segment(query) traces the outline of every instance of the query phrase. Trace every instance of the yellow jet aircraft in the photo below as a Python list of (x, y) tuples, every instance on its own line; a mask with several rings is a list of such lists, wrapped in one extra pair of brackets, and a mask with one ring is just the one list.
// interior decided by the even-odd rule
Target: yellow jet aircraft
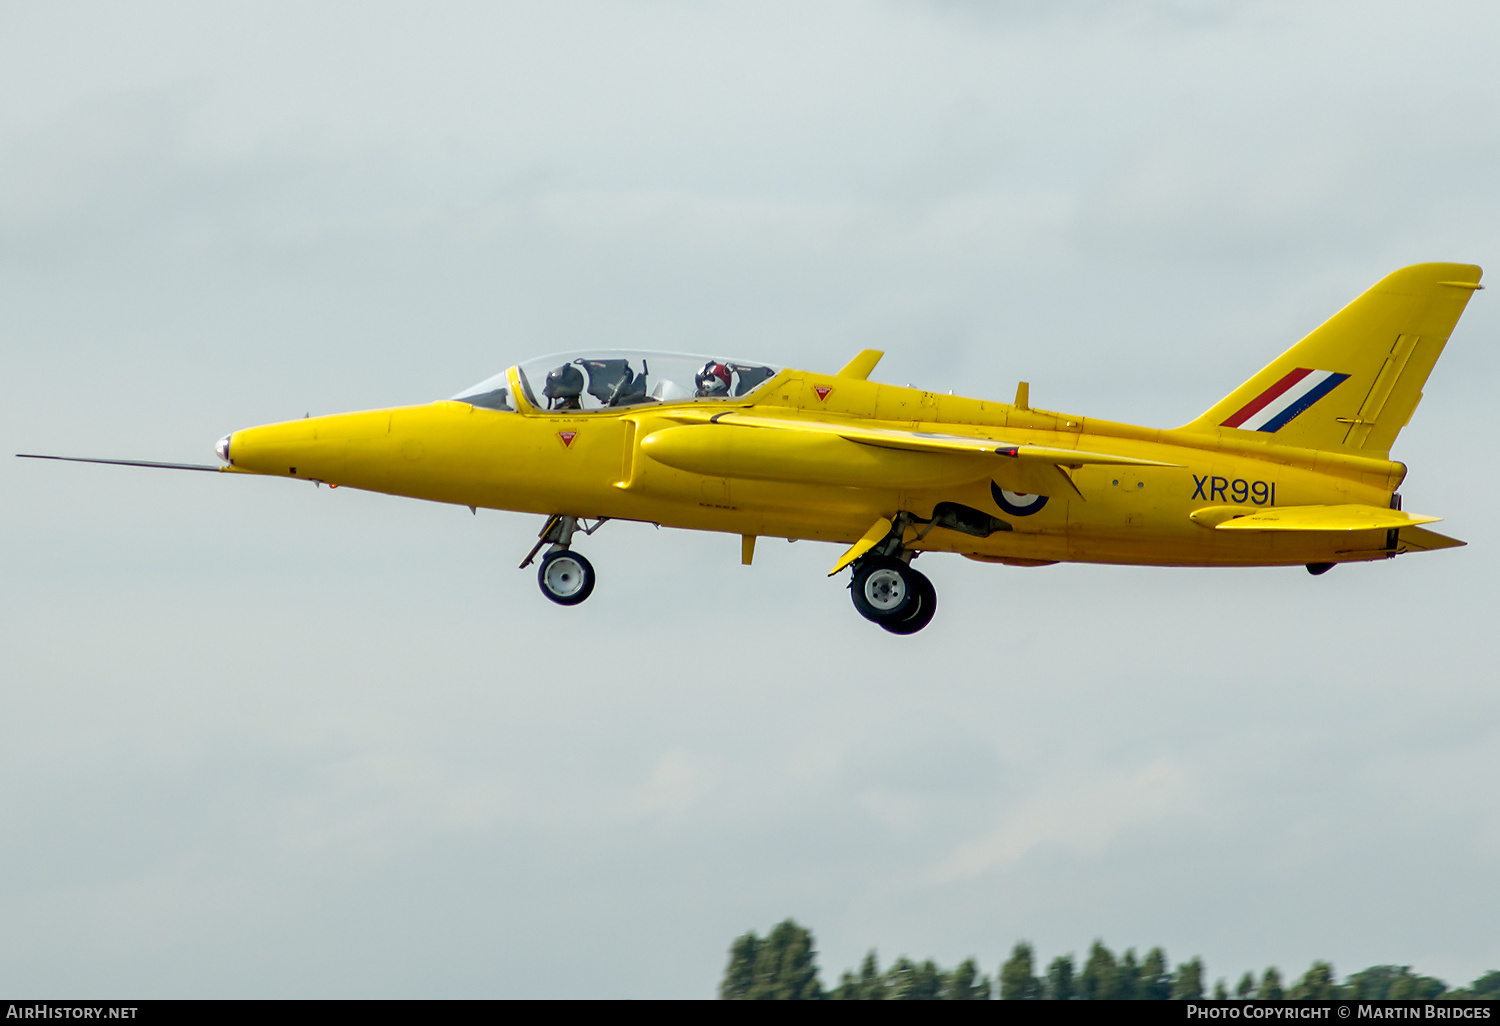
[(742, 562), (750, 564), (758, 536), (827, 541), (847, 546), (829, 574), (851, 569), (852, 602), (863, 616), (894, 634), (913, 634), (932, 621), (936, 590), (911, 563), (922, 552), (950, 552), (985, 562), (1037, 567), (1062, 561), (1169, 566), (1303, 565), (1317, 575), (1338, 564), (1465, 544), (1422, 527), (1440, 518), (1404, 512), (1397, 492), (1407, 468), (1387, 455), (1482, 274), (1476, 266), (1430, 262), (1391, 273), (1196, 419), (1174, 430), (1148, 428), (1031, 408), (1024, 381), (1011, 403), (959, 397), (869, 381), (882, 352), (866, 349), (833, 375), (724, 358), (613, 351), (556, 355), (517, 365), (448, 399), (420, 405), (308, 418), (235, 431), (217, 444), (222, 466), (85, 460), (293, 478), (460, 505), (544, 514), (547, 521), (523, 568), (541, 552), (538, 581), (548, 599), (567, 606), (584, 601), (595, 587), (595, 570), (573, 544), (613, 518), (742, 535)]

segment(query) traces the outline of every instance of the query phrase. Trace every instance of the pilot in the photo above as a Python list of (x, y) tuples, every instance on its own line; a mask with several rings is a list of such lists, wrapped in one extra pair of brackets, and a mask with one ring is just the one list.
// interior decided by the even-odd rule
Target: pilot
[(727, 366), (717, 361), (709, 360), (695, 377), (697, 397), (723, 397), (729, 395), (731, 379), (731, 373)]
[(549, 372), (542, 392), (549, 402), (549, 409), (558, 410), (568, 410), (581, 409), (581, 395), (584, 385), (584, 378), (581, 370), (571, 364), (565, 364)]

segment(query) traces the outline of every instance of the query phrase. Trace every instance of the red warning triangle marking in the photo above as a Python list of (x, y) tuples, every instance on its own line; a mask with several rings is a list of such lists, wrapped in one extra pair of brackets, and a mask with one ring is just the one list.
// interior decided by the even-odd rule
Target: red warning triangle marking
[(577, 434), (575, 431), (559, 431), (558, 436), (566, 448), (570, 448)]
[(814, 386), (814, 389), (820, 401), (824, 401), (833, 389), (828, 386)]

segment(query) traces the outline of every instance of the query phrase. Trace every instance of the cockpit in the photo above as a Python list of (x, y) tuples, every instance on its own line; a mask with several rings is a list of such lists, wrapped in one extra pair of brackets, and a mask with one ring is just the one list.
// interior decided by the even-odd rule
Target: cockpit
[[(775, 376), (783, 368), (757, 363), (685, 354), (602, 350), (538, 358), (516, 366), (524, 399), (534, 409), (556, 411), (590, 411), (647, 404), (736, 399), (750, 394)], [(516, 405), (510, 393), (511, 384), (508, 372), (502, 372), (477, 384), (453, 397), (458, 401), (494, 410), (515, 411)]]

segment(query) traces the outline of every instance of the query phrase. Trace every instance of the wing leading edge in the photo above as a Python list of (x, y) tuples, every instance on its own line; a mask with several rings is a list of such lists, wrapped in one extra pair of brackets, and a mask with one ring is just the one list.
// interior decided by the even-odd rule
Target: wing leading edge
[(1091, 464), (1108, 465), (1163, 467), (1180, 466), (1175, 464), (1118, 455), (1006, 442), (971, 436), (877, 428), (808, 420), (796, 420), (730, 412), (703, 418), (708, 422), (758, 428), (832, 434), (853, 442), (872, 446), (918, 452), (984, 454), (1067, 467), (1078, 467)]

